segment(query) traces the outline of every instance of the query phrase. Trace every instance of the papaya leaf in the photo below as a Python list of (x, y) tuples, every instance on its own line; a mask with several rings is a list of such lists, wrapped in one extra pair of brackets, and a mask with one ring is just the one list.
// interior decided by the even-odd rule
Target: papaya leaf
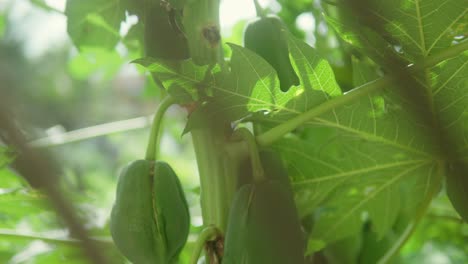
[(139, 59), (132, 61), (144, 67), (153, 74), (154, 78), (159, 80), (167, 90), (169, 94), (175, 98), (177, 102), (181, 104), (188, 103), (198, 100), (205, 93), (211, 93), (207, 90), (210, 85), (201, 85), (205, 81), (211, 77), (209, 66), (199, 66), (194, 64), (192, 60), (188, 60), (179, 62), (171, 62), (149, 57)]
[(461, 158), (466, 160), (468, 156), (468, 121), (467, 117), (468, 95), (468, 52), (463, 53), (455, 58), (445, 61), (435, 66), (431, 74), (431, 88), (435, 107), (438, 111), (439, 120), (445, 131), (456, 144), (452, 144), (455, 148)]
[[(316, 242), (320, 240), (329, 243), (360, 232), (364, 220), (370, 220), (378, 238), (384, 237), (395, 223), (400, 210), (416, 212), (439, 190), (445, 168), (438, 156), (438, 147), (431, 129), (414, 115), (410, 109), (421, 111), (420, 104), (402, 96), (394, 85), (389, 84), (384, 90), (370, 94), (355, 101), (338, 107), (310, 121), (298, 137), (288, 137), (276, 143), (274, 147), (281, 152), (288, 166), (296, 193), (296, 199), (301, 215), (314, 214), (315, 218), (311, 239)], [(378, 32), (370, 28), (356, 28), (355, 18), (348, 13), (350, 25), (330, 17), (329, 22), (335, 27), (345, 40), (381, 59), (390, 56), (401, 57), (411, 62), (420, 61), (453, 45), (454, 39), (466, 25), (465, 20), (467, 7), (461, 7), (459, 1), (428, 1), (371, 1), (367, 11), (381, 22), (385, 31)], [(466, 142), (468, 128), (465, 122), (468, 86), (467, 52), (423, 71), (417, 81), (425, 87), (434, 117), (439, 121), (442, 129), (453, 141), (444, 143), (456, 146), (460, 159), (467, 159), (468, 149), (466, 144), (452, 144), (456, 142)], [(367, 62), (355, 60), (353, 64), (354, 85), (358, 85), (375, 80), (380, 74)], [(443, 26), (430, 26), (439, 21)], [(406, 198), (403, 205), (401, 196)]]
[(421, 130), (416, 120), (411, 120), (403, 107), (388, 94), (368, 96), (351, 104), (340, 107), (329, 113), (315, 119), (307, 128), (312, 130), (306, 138), (286, 138), (275, 144), (275, 148), (281, 152), (287, 163), (296, 193), (296, 200), (302, 216), (315, 213), (317, 217), (311, 237), (329, 243), (360, 232), (363, 220), (368, 219), (372, 220), (374, 230), (380, 238), (392, 227), (399, 212), (400, 204), (400, 189), (402, 185), (412, 185), (411, 208), (416, 209), (440, 182), (440, 176), (437, 169), (437, 163), (432, 156), (431, 137), (414, 133)]
[(13, 150), (5, 146), (0, 145), (0, 169), (3, 169), (4, 167), (12, 162), (14, 158), (14, 155)]
[(262, 113), (256, 117), (256, 121), (265, 121), (277, 123), (282, 122), (315, 106), (335, 96), (341, 95), (341, 91), (334, 78), (333, 72), (327, 61), (319, 56), (312, 47), (288, 34), (289, 51), (292, 64), (300, 80), (300, 86), (294, 86), (285, 92), (281, 91), (276, 71), (264, 59), (248, 49), (234, 44), (229, 44), (232, 50), (231, 67), (231, 73), (226, 79), (225, 86), (215, 87), (215, 95), (219, 100), (219, 111), (222, 111), (233, 120), (237, 120), (254, 113)]
[[(367, 28), (362, 28), (360, 34), (364, 34), (365, 38), (360, 38), (355, 29), (360, 23), (359, 19), (352, 15), (352, 12), (342, 12), (343, 16), (339, 18), (333, 17), (333, 15), (327, 15), (327, 20), (340, 34), (344, 40), (358, 47), (365, 48), (383, 56), (390, 51), (396, 51), (401, 55), (413, 62), (418, 59), (426, 57), (441, 51), (451, 45), (454, 37), (466, 34), (468, 9), (463, 1), (453, 0), (442, 1), (434, 0), (428, 0), (408, 1), (404, 0), (390, 1), (370, 0), (366, 1), (365, 12), (375, 21), (382, 26), (383, 32), (376, 28), (371, 29)], [(341, 8), (345, 8), (344, 4)]]
[[(328, 243), (360, 231), (360, 222), (365, 215), (372, 221), (373, 229), (381, 239), (394, 224), (402, 203), (400, 197), (406, 194), (405, 207), (416, 212), (423, 201), (434, 194), (441, 184), (441, 173), (444, 169), (434, 154), (436, 150), (430, 133), (422, 133), (426, 130), (417, 119), (406, 110), (411, 102), (395, 93), (395, 87), (387, 89), (347, 105), (342, 106), (311, 121), (307, 129), (311, 130), (301, 138), (286, 138), (274, 145), (282, 154), (289, 167), (289, 171), (292, 177), (299, 209), (302, 215), (317, 213), (317, 219), (311, 236), (314, 240), (321, 239)], [(455, 140), (466, 142), (468, 128), (465, 120), (467, 100), (466, 90), (468, 80), (467, 53), (443, 62), (429, 70), (432, 77), (426, 85), (431, 89), (434, 101), (434, 107), (446, 132)], [(467, 144), (457, 144), (460, 159), (467, 159), (468, 154)], [(374, 74), (367, 72), (368, 78), (374, 78)], [(411, 189), (410, 193), (403, 191), (404, 187)], [(366, 76), (363, 68), (361, 76)]]
[[(26, 188), (10, 189), (0, 189), (1, 192), (0, 197), (0, 205), (2, 209), (0, 216), (2, 220), (0, 223), (0, 228), (15, 228), (19, 220), (23, 220), (36, 214), (39, 214), (47, 210), (50, 210), (47, 204), (45, 197), (37, 192), (28, 190)], [(0, 176), (3, 176), (5, 174), (0, 171)]]

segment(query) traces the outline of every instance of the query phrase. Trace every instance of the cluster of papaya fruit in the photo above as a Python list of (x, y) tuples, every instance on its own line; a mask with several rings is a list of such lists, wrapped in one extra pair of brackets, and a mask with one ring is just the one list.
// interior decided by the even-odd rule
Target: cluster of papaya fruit
[[(222, 263), (227, 264), (245, 263), (298, 264), (304, 263), (305, 241), (287, 173), (279, 158), (274, 152), (264, 151), (258, 152), (255, 148), (240, 166), (238, 178), (238, 185), (230, 209), (227, 229), (224, 235)], [(119, 177), (116, 194), (116, 198), (111, 214), (110, 231), (116, 246), (125, 257), (133, 263), (141, 264), (152, 263), (178, 263), (179, 254), (186, 243), (190, 227), (190, 217), (186, 199), (178, 177), (170, 165), (147, 154), (146, 159), (137, 160), (126, 166)], [(187, 2), (183, 9), (179, 6), (170, 5), (175, 1), (148, 1), (149, 5), (143, 16), (145, 49), (146, 56), (175, 62), (191, 58), (197, 64), (202, 65), (215, 62), (217, 53), (214, 49), (220, 40), (218, 27), (207, 14), (204, 20), (197, 19), (205, 12), (213, 14), (212, 10), (205, 10), (200, 1)], [(285, 28), (279, 18), (270, 16), (260, 18), (247, 25), (245, 32), (245, 46), (255, 52), (269, 63), (277, 72), (282, 90), (286, 90), (292, 85), (296, 85), (300, 82), (291, 65), (287, 51), (287, 41), (285, 35)], [(147, 147), (153, 153), (158, 140), (152, 139)], [(155, 118), (152, 134), (156, 134), (159, 127)], [(261, 178), (256, 175), (258, 171), (253, 167), (261, 167)], [(200, 27), (197, 21), (208, 27)]]

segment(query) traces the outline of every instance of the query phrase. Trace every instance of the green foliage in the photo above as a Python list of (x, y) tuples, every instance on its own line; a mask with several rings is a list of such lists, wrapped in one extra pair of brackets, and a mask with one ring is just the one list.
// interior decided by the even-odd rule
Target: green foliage
[(210, 75), (210, 68), (207, 66), (198, 66), (194, 64), (192, 60), (188, 60), (177, 63), (175, 67), (169, 62), (152, 58), (144, 58), (133, 61), (133, 62), (141, 65), (154, 74), (161, 82), (169, 94), (175, 98), (179, 104), (189, 103), (204, 97), (207, 92), (202, 90), (202, 84), (205, 79), (205, 74)]
[(65, 13), (67, 17), (68, 32), (74, 43), (77, 47), (88, 46), (99, 46), (111, 49), (115, 47), (120, 38), (119, 30), (121, 21), (125, 20), (125, 7), (122, 1), (118, 0), (109, 1), (105, 0), (93, 1), (95, 0), (71, 0), (67, 2)]
[[(340, 34), (343, 39), (356, 47), (363, 49), (375, 58), (383, 58), (388, 52), (393, 53), (398, 45), (400, 55), (411, 61), (419, 60), (436, 53), (450, 46), (454, 37), (461, 35), (466, 24), (466, 8), (461, 1), (453, 0), (442, 2), (436, 0), (412, 1), (399, 0), (382, 2), (378, 1), (361, 1), (365, 6), (365, 12), (369, 14), (369, 18), (362, 18), (358, 19), (349, 12), (342, 12), (339, 19), (328, 17), (331, 24)], [(375, 28), (366, 28), (360, 29), (365, 33), (364, 38), (360, 38), (355, 29), (365, 19), (374, 20)], [(347, 4), (338, 5), (338, 9), (347, 7)], [(375, 27), (383, 25), (379, 28)]]
[(5, 16), (2, 14), (0, 14), (0, 38), (3, 37), (5, 29)]
[[(449, 252), (448, 262), (466, 263), (466, 226), (459, 218), (468, 219), (466, 180), (460, 171), (468, 156), (466, 111), (468, 79), (467, 25), (467, 7), (463, 0), (331, 1), (276, 1), (282, 6), (278, 14), (291, 33), (278, 34), (279, 41), (284, 41), (278, 51), (263, 54), (268, 46), (259, 42), (262, 33), (269, 34), (262, 27), (252, 36), (247, 25), (245, 47), (230, 43), (222, 50), (224, 41), (219, 34), (218, 0), (121, 1), (68, 0), (66, 10), (68, 35), (81, 53), (68, 61), (68, 73), (54, 66), (55, 57), (25, 68), (9, 65), (4, 69), (22, 69), (16, 78), (26, 83), (25, 72), (42, 72), (43, 86), (51, 86), (50, 90), (32, 88), (24, 92), (14, 88), (11, 93), (45, 102), (57, 111), (43, 127), (62, 122), (68, 128), (82, 126), (82, 116), (96, 117), (80, 103), (93, 96), (76, 96), (76, 91), (89, 92), (87, 81), (99, 72), (105, 81), (111, 80), (125, 61), (141, 57), (145, 48), (145, 57), (133, 61), (151, 72), (156, 82), (190, 113), (184, 131), (210, 129), (223, 130), (226, 139), (236, 126), (252, 125), (259, 144), (268, 145), (276, 154), (261, 154), (268, 174), (280, 176), (265, 183), (252, 184), (249, 172), (244, 174), (232, 205), (226, 238), (224, 263), (242, 263), (244, 257), (252, 263), (291, 263), (290, 253), (301, 263), (302, 249), (307, 248), (308, 260), (321, 256), (331, 263), (375, 263), (405, 240), (406, 230), (421, 222), (399, 257), (392, 258), (395, 263), (427, 263), (430, 255), (428, 247)], [(121, 176), (113, 215), (122, 214), (121, 223), (111, 222), (115, 243), (131, 261), (141, 262), (160, 257), (164, 261), (179, 254), (189, 231), (188, 212), (179, 181), (169, 177), (166, 183), (150, 182), (151, 178)], [(0, 227), (13, 230), (20, 222), (41, 231), (61, 227), (41, 193), (33, 191), (10, 170), (3, 167), (12, 160), (0, 152)], [(93, 199), (85, 192), (74, 192), (72, 197), (84, 207), (106, 206), (109, 184), (114, 179), (103, 177), (103, 162), (93, 160), (95, 156), (107, 156), (106, 168), (116, 168), (123, 158), (108, 158), (113, 155), (83, 155), (97, 150), (80, 146), (75, 150), (88, 164), (85, 178), (66, 162), (65, 179), (76, 184), (75, 189), (90, 188)], [(442, 138), (451, 140), (436, 145), (431, 128), (411, 111), (421, 103), (398, 92), (414, 88), (392, 79), (394, 73), (389, 61), (401, 62), (422, 87), (430, 109), (424, 109), (441, 129)], [(208, 169), (216, 170), (218, 179), (200, 175), (202, 193), (216, 201), (211, 204), (229, 207), (229, 200), (218, 200), (230, 187), (217, 164), (209, 164)], [(56, 262), (63, 257), (68, 262), (76, 261), (77, 247), (69, 241), (64, 245), (52, 239), (53, 248), (37, 254), (34, 261), (38, 263)], [(29, 245), (19, 233), (0, 246), (0, 262), (8, 262)], [(66, 74), (84, 83), (66, 98), (54, 84)], [(296, 27), (297, 16), (306, 13), (313, 14), (315, 25), (313, 32), (301, 32)], [(201, 202), (204, 224), (213, 224), (206, 217), (206, 210), (217, 217), (230, 208), (206, 208), (206, 200)], [(430, 207), (430, 201), (440, 193), (450, 214)], [(124, 175), (151, 175), (149, 166), (128, 168)], [(121, 32), (121, 24), (134, 14), (139, 20), (126, 34)], [(99, 89), (100, 106), (113, 104), (113, 97)], [(308, 241), (307, 247), (301, 243), (297, 217), (301, 219)], [(204, 155), (216, 147), (197, 151), (197, 158), (221, 156), (224, 152)], [(445, 144), (453, 150), (453, 157), (441, 157), (439, 147)], [(108, 236), (107, 225), (93, 226), (93, 234)], [(213, 145), (227, 152), (233, 146), (216, 138)], [(41, 0), (33, 0), (41, 9), (57, 12)], [(125, 156), (132, 157), (140, 150), (130, 145)], [(189, 254), (184, 250), (178, 260), (185, 264)], [(0, 21), (0, 34), (12, 31)], [(45, 214), (46, 228), (39, 229), (40, 218)], [(241, 28), (237, 26), (235, 40), (239, 45)], [(62, 74), (59, 79), (45, 78), (53, 73)], [(154, 215), (152, 203), (164, 212)], [(273, 53), (282, 56), (277, 62), (269, 56)], [(184, 125), (177, 125), (174, 133), (179, 135)], [(113, 244), (109, 244), (109, 254), (116, 254)], [(169, 168), (163, 175), (176, 175)], [(177, 210), (173, 209), (174, 199), (179, 201)], [(46, 236), (37, 236), (38, 240), (49, 241)], [(71, 112), (80, 112), (79, 116), (69, 117)], [(157, 28), (162, 25), (163, 32), (160, 37)], [(142, 217), (128, 218), (134, 212)], [(0, 20), (8, 22), (7, 16), (1, 15)], [(155, 201), (153, 195), (165, 194)], [(305, 36), (312, 46), (302, 41)]]
[(69, 60), (68, 65), (68, 69), (71, 75), (75, 78), (79, 80), (85, 80), (89, 79), (92, 75), (99, 71), (102, 75), (104, 80), (108, 80), (113, 78), (120, 68), (123, 61), (121, 57), (117, 52), (104, 49), (100, 47), (83, 47), (78, 55)]

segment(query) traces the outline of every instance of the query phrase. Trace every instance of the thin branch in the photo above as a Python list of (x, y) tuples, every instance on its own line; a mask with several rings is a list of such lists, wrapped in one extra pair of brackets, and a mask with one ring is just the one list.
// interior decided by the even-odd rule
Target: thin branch
[(63, 133), (57, 134), (42, 138), (31, 141), (28, 144), (32, 147), (40, 148), (47, 147), (52, 147), (62, 145), (93, 138), (112, 134), (117, 133), (146, 128), (151, 126), (151, 120), (153, 119), (153, 115), (152, 115), (117, 121), (79, 129)]
[(268, 146), (284, 136), (286, 134), (290, 132), (304, 124), (308, 121), (335, 108), (362, 97), (371, 93), (382, 89), (390, 83), (391, 78), (387, 76), (355, 88), (341, 96), (336, 97), (321, 104), (277, 126), (258, 136), (257, 137), (257, 143), (261, 146)]
[[(4, 229), (0, 229), (0, 237), (7, 237), (11, 239), (28, 240), (41, 240), (48, 243), (59, 244), (79, 245), (80, 241), (76, 239), (70, 238), (57, 238), (43, 235), (35, 233), (30, 233), (20, 232), (13, 230)], [(108, 237), (90, 237), (90, 240), (99, 243), (111, 245), (114, 245), (112, 239)]]
[(0, 99), (0, 140), (14, 149), (18, 153), (12, 164), (12, 166), (20, 175), (26, 179), (31, 186), (44, 192), (47, 196), (49, 201), (62, 219), (69, 229), (72, 236), (77, 238), (78, 242), (84, 253), (91, 263), (100, 264), (108, 263), (107, 259), (94, 241), (89, 238), (88, 230), (86, 230), (82, 222), (76, 214), (77, 210), (62, 192), (57, 183), (59, 172), (57, 165), (53, 163), (51, 159), (47, 158), (47, 153), (43, 150), (33, 149), (27, 145), (26, 139), (12, 118), (12, 114), (7, 107), (7, 103)]
[(160, 136), (162, 123), (164, 115), (169, 107), (173, 105), (176, 101), (170, 96), (166, 96), (161, 102), (154, 116), (147, 149), (146, 156), (145, 158), (148, 160), (155, 160), (158, 153)]

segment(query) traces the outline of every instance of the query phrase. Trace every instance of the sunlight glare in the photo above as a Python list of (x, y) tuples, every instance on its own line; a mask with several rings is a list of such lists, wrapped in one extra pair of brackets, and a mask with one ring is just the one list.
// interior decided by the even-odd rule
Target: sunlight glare
[(219, 13), (221, 27), (223, 30), (232, 28), (235, 24), (241, 20), (246, 19), (252, 19), (256, 17), (255, 6), (254, 8), (253, 0), (222, 0), (220, 6), (220, 15)]
[(45, 3), (49, 6), (59, 11), (65, 12), (66, 0), (45, 0)]

